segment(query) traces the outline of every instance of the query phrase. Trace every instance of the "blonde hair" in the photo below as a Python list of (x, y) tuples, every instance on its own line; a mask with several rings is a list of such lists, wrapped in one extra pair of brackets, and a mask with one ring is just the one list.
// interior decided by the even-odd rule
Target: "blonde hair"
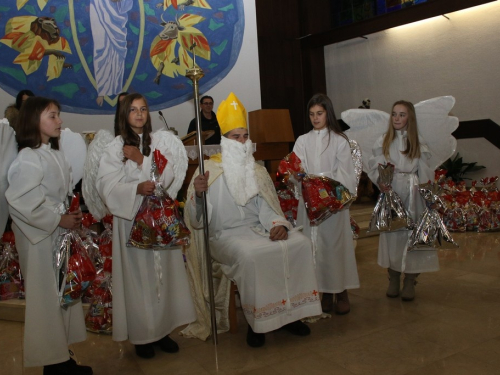
[(407, 143), (405, 151), (400, 151), (410, 159), (420, 158), (421, 153), (420, 151), (420, 147), (415, 109), (412, 103), (404, 100), (399, 100), (393, 104), (388, 127), (388, 130), (384, 138), (382, 147), (384, 155), (389, 160), (390, 146), (396, 137), (396, 131), (393, 126), (393, 120), (392, 113), (396, 105), (403, 105), (407, 109), (408, 117), (406, 129), (407, 133)]

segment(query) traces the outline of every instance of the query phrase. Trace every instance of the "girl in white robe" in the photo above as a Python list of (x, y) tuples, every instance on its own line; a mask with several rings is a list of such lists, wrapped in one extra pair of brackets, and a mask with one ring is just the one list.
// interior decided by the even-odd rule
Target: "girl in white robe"
[[(419, 139), (417, 123), (414, 106), (411, 102), (399, 101), (393, 105), (387, 133), (381, 136), (375, 143), (372, 150), (373, 154), (369, 161), (369, 169), (368, 174), (371, 180), (378, 185), (378, 164), (394, 163), (394, 175), (392, 183), (392, 188), (401, 198), (415, 223), (422, 212), (424, 205), (423, 201), (418, 191), (418, 184), (434, 180), (434, 170), (430, 167), (429, 162), (431, 156), (428, 147)], [(436, 251), (419, 251), (407, 252), (408, 242), (411, 231), (407, 230), (398, 231), (381, 233), (379, 239), (378, 264), (388, 270), (390, 282), (386, 293), (388, 297), (394, 298), (400, 295), (403, 300), (410, 301), (415, 297), (415, 280), (419, 273), (440, 270)], [(403, 271), (405, 276), (403, 288), (400, 293), (400, 276)], [(381, 191), (386, 191), (389, 186), (380, 186)]]
[(57, 374), (92, 374), (92, 369), (87, 366), (79, 366), (69, 357), (68, 344), (86, 340), (86, 332), (81, 302), (65, 309), (61, 308), (53, 260), (53, 240), (65, 229), (75, 229), (80, 226), (82, 217), (81, 210), (65, 214), (72, 185), (70, 166), (59, 148), (58, 138), (61, 132), (60, 106), (56, 101), (40, 97), (30, 97), (20, 110), (17, 132), (19, 154), (10, 167), (8, 175), (9, 186), (6, 192), (6, 196), (13, 221), (12, 227), (15, 235), (20, 264), (25, 283), (26, 301), (24, 336), (24, 366), (44, 366), (44, 375)]
[[(319, 291), (323, 292), (322, 301), (323, 311), (328, 312), (333, 309), (333, 297), (335, 293), (335, 313), (340, 314), (346, 314), (351, 310), (346, 289), (359, 288), (359, 281), (355, 256), (353, 239), (350, 222), (350, 215), (348, 209), (341, 210), (332, 215), (318, 226), (311, 226), (306, 211), (302, 196), (300, 195), (297, 218), (297, 225), (304, 225), (303, 233), (312, 240)], [(352, 159), (349, 142), (342, 132), (336, 120), (331, 101), (325, 94), (315, 94), (308, 103), (308, 117), (313, 129), (308, 133), (299, 137), (296, 142), (293, 151), (301, 160), (305, 173), (329, 177), (343, 184), (350, 192), (354, 192), (356, 188), (356, 176)]]
[(155, 185), (150, 179), (150, 168), (154, 149), (159, 149), (169, 162), (161, 176), (162, 186), (169, 188), (170, 196), (176, 196), (184, 178), (187, 167), (187, 157), (181, 141), (170, 132), (162, 131), (151, 134), (151, 121), (147, 104), (145, 98), (139, 94), (131, 94), (126, 96), (121, 104), (119, 116), (120, 134), (107, 147), (100, 161), (97, 179), (97, 190), (113, 216), (113, 340), (118, 341), (128, 340), (135, 345), (137, 355), (144, 358), (152, 358), (155, 354), (153, 344), (168, 352), (178, 352), (178, 346), (168, 335), (177, 327), (191, 322), (195, 319), (195, 315), (182, 255), (180, 247), (166, 250), (147, 250), (126, 246), (135, 217), (144, 196), (153, 194)]

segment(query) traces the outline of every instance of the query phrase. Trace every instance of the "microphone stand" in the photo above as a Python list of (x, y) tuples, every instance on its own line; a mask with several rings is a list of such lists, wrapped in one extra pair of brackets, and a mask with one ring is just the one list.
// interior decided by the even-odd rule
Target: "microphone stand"
[(159, 116), (163, 121), (167, 129), (168, 130), (172, 130), (169, 127), (165, 118), (163, 115), (162, 111), (160, 110), (159, 112), (158, 110)]

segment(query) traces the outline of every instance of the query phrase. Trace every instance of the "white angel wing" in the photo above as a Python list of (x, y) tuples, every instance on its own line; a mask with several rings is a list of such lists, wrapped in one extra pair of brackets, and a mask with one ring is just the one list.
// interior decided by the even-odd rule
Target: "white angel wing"
[(375, 142), (382, 134), (386, 132), (389, 122), (389, 114), (383, 111), (367, 109), (351, 109), (341, 113), (341, 119), (351, 127), (346, 132), (346, 134), (349, 138), (356, 141), (361, 149), (363, 164), (363, 168), (366, 172), (368, 169), (368, 162), (372, 154), (372, 148)]
[(90, 144), (87, 151), (87, 156), (85, 160), (82, 187), (82, 193), (87, 207), (96, 220), (100, 220), (109, 213), (109, 211), (101, 199), (96, 187), (96, 182), (100, 160), (106, 147), (115, 138), (108, 130), (99, 130)]
[[(419, 132), (422, 139), (430, 149), (432, 156), (430, 162), (431, 167), (435, 169), (440, 165), (454, 153), (456, 149), (457, 141), (451, 134), (455, 131), (458, 126), (458, 118), (448, 115), (456, 100), (451, 96), (443, 96), (416, 103), (415, 108)], [(357, 141), (361, 148), (363, 156), (363, 167), (366, 172), (368, 169), (368, 161), (372, 154), (372, 146), (379, 137), (386, 132), (389, 122), (389, 114), (385, 112), (377, 110), (357, 109), (352, 109), (342, 112), (341, 117), (351, 128), (345, 132), (349, 138)]]
[(0, 122), (0, 237), (5, 229), (9, 215), (8, 204), (5, 197), (5, 193), (8, 187), (8, 171), (12, 162), (16, 157), (18, 152), (17, 149), (17, 143), (15, 139), (15, 133), (13, 129), (9, 124), (8, 119), (2, 119)]
[(453, 155), (456, 149), (457, 143), (456, 139), (451, 135), (457, 128), (459, 124), (458, 118), (453, 116), (448, 116), (455, 103), (455, 98), (451, 96), (443, 96), (419, 102), (415, 105), (415, 109), (417, 118), (419, 133), (421, 137), (425, 142), (429, 148), (432, 156), (430, 162), (430, 166), (434, 169), (438, 168), (443, 162)]
[(164, 153), (167, 149), (174, 159), (168, 161), (173, 163), (174, 176), (174, 180), (167, 189), (168, 194), (175, 199), (179, 190), (182, 186), (188, 166), (188, 160), (186, 150), (182, 142), (179, 138), (169, 131), (159, 130), (153, 133), (153, 139), (152, 150), (157, 149)]
[(73, 190), (76, 184), (81, 180), (83, 176), (83, 172), (87, 149), (85, 142), (81, 134), (72, 132), (70, 129), (67, 128), (61, 131), (60, 146), (66, 158), (70, 164), (72, 168), (73, 184)]

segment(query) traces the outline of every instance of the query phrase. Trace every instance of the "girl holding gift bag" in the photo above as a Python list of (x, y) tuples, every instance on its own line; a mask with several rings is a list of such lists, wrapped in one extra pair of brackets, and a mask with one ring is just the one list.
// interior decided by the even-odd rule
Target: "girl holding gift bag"
[(170, 132), (162, 131), (152, 132), (151, 119), (146, 99), (141, 94), (130, 94), (121, 102), (118, 122), (120, 134), (107, 146), (100, 160), (96, 186), (100, 195), (113, 216), (113, 235), (112, 244), (113, 267), (112, 271), (113, 285), (113, 340), (118, 341), (128, 340), (135, 345), (136, 354), (143, 358), (152, 358), (155, 354), (154, 345), (166, 352), (173, 353), (179, 350), (178, 346), (168, 335), (177, 327), (195, 320), (195, 315), (182, 255), (180, 247), (164, 250), (148, 250), (127, 246), (134, 220), (144, 196), (153, 195), (155, 190), (155, 183), (150, 180), (153, 152), (158, 149), (167, 160), (167, 164), (160, 176), (161, 183), (167, 190), (170, 196), (175, 197), (183, 182), (187, 166), (187, 155), (182, 142)]
[[(378, 168), (379, 164), (390, 163), (394, 164), (394, 175), (391, 187), (384, 184), (379, 185), (382, 192), (392, 189), (397, 193), (405, 205), (415, 223), (423, 209), (422, 199), (418, 191), (418, 184), (434, 180), (434, 171), (429, 162), (431, 155), (429, 149), (419, 138), (415, 109), (412, 103), (405, 101), (397, 101), (393, 106), (387, 132), (378, 138), (372, 149), (372, 156), (368, 163), (368, 175), (373, 182), (378, 184), (379, 173)], [(436, 251), (419, 251), (407, 252), (408, 242), (411, 231), (407, 230), (399, 231), (381, 233), (379, 239), (378, 264), (382, 267), (387, 268), (390, 282), (386, 293), (388, 297), (394, 298), (400, 296), (400, 276), (403, 271), (405, 276), (401, 293), (401, 298), (406, 301), (414, 300), (416, 279), (420, 273), (440, 270)]]
[(17, 135), (19, 154), (10, 167), (8, 175), (9, 186), (6, 196), (13, 221), (13, 225), (22, 273), (25, 279), (26, 303), (24, 338), (24, 366), (44, 366), (44, 375), (55, 374), (92, 374), (92, 369), (87, 366), (80, 366), (69, 356), (68, 344), (86, 340), (86, 332), (81, 301), (65, 309), (61, 308), (54, 267), (53, 250), (53, 242), (64, 229), (77, 229), (81, 223), (83, 213), (78, 209), (68, 214), (59, 214), (65, 211), (72, 188), (71, 168), (59, 147), (59, 139), (61, 132), (60, 106), (57, 101), (41, 97), (29, 97), (23, 105), (18, 118)]
[[(317, 226), (311, 226), (306, 211), (303, 198), (300, 196), (297, 218), (297, 225), (304, 225), (303, 233), (312, 240), (319, 290), (322, 294), (322, 308), (325, 313), (334, 309), (334, 294), (335, 296), (335, 313), (341, 315), (350, 312), (350, 305), (347, 290), (359, 288), (359, 281), (354, 250), (353, 236), (351, 230), (349, 209), (345, 209), (337, 212)], [(299, 137), (296, 142), (293, 150), (300, 159), (305, 172), (309, 174), (322, 175), (333, 179), (341, 183), (351, 192), (356, 192), (356, 176), (348, 139), (343, 133), (336, 119), (331, 101), (325, 94), (315, 94), (308, 103), (308, 117), (312, 130), (308, 133)]]

